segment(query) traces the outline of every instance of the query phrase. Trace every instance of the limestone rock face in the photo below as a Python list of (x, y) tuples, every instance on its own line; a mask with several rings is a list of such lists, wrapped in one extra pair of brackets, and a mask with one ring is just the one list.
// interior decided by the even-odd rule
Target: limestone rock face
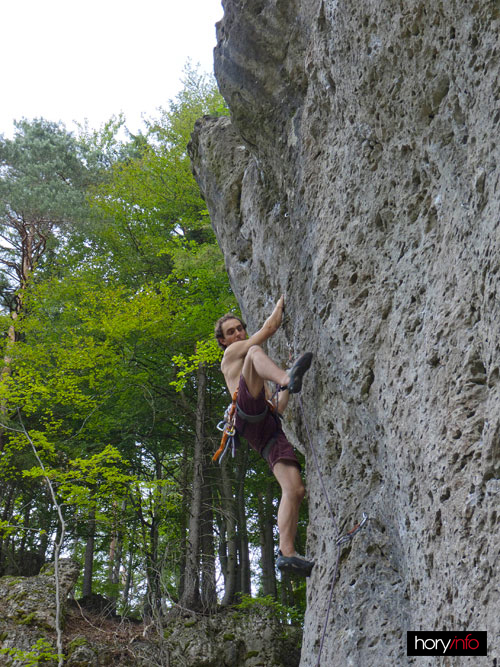
[(269, 608), (257, 606), (243, 612), (233, 611), (208, 617), (198, 616), (191, 619), (179, 619), (167, 625), (165, 635), (170, 664), (182, 667), (250, 667), (268, 666), (285, 667), (298, 667), (300, 656), (300, 629), (281, 625)]
[[(255, 667), (273, 665), (277, 667), (299, 667), (301, 628), (281, 624), (272, 609), (257, 604), (243, 610), (226, 610), (212, 616), (192, 615), (188, 618), (174, 616), (166, 621), (163, 628), (132, 623), (126, 619), (109, 616), (105, 606), (102, 611), (90, 610), (90, 616), (86, 615), (78, 603), (68, 604), (68, 594), (73, 589), (79, 573), (79, 565), (67, 558), (59, 561), (59, 573), (63, 636), (64, 664), (68, 667), (95, 667), (112, 664), (118, 667), (150, 667), (156, 665), (174, 665), (178, 667)], [(22, 667), (37, 656), (49, 653), (51, 658), (40, 660), (49, 667), (57, 665), (55, 590), (54, 563), (43, 567), (38, 577), (17, 577), (7, 576), (0, 578), (0, 665)], [(97, 602), (103, 597), (95, 595)]]
[(490, 656), (474, 663), (492, 666), (500, 635), (498, 577), (498, 508), (500, 437), (500, 337), (499, 328), (500, 152), (499, 3), (491, 1), (427, 0), (354, 3), (346, 0), (225, 0), (225, 17), (219, 25), (215, 64), (217, 77), (233, 118), (199, 120), (190, 148), (195, 175), (204, 193), (231, 280), (250, 330), (259, 327), (282, 292), (286, 296), (288, 321), (269, 343), (270, 354), (284, 364), (290, 355), (311, 349), (316, 359), (303, 388), (305, 420), (295, 403), (289, 407), (285, 427), (294, 444), (306, 453), (310, 517), (308, 552), (318, 561), (310, 580), (301, 666), (316, 665), (336, 557), (335, 536), (306, 434), (307, 423), (340, 529), (350, 529), (366, 510), (369, 525), (343, 549), (321, 661), (322, 665), (410, 665), (406, 652), (406, 630), (488, 630)]
[[(56, 631), (56, 610), (54, 564), (50, 563), (42, 568), (39, 575), (31, 577), (17, 577), (7, 576), (0, 578), (0, 617), (3, 621), (10, 620), (20, 624), (31, 624), (41, 626), (50, 631)], [(68, 559), (61, 559), (59, 571), (60, 597), (62, 606), (70, 591), (74, 586), (79, 573), (79, 565)]]
[(84, 636), (75, 637), (67, 648), (68, 658), (65, 664), (69, 667), (112, 665), (123, 667), (153, 667), (161, 665), (170, 665), (177, 667), (298, 667), (300, 656), (300, 644), (301, 632), (299, 628), (282, 625), (268, 608), (257, 605), (251, 609), (242, 611), (231, 610), (210, 616), (194, 615), (188, 618), (178, 617), (168, 620), (163, 629), (163, 636), (153, 629), (128, 640), (112, 641), (110, 636), (107, 643), (98, 637), (90, 640)]
[[(19, 652), (32, 650), (38, 640), (44, 640), (53, 647), (55, 654), (56, 606), (54, 563), (49, 563), (42, 568), (39, 575), (31, 577), (21, 577), (5, 576), (0, 579), (0, 649), (15, 651), (14, 655), (0, 654), (0, 664), (17, 666), (24, 664), (23, 660), (17, 658)], [(70, 559), (60, 559), (59, 564), (59, 577), (61, 608), (61, 622), (64, 621), (65, 604), (69, 593), (74, 586), (79, 574), (79, 565)], [(54, 660), (51, 664), (58, 664)]]

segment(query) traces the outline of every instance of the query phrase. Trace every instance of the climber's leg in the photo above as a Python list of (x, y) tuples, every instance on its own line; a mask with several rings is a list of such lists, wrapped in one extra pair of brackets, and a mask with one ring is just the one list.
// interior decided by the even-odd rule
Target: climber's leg
[(305, 490), (299, 470), (297, 466), (289, 462), (279, 461), (274, 465), (273, 472), (277, 480), (281, 487), (282, 495), (278, 511), (279, 547), (284, 556), (293, 556), (295, 552), (294, 544), (297, 528), (300, 505), (305, 495)]
[(278, 512), (279, 548), (279, 554), (276, 564), (280, 570), (293, 572), (305, 576), (309, 576), (314, 563), (303, 558), (296, 553), (294, 543), (297, 530), (299, 511), (300, 506), (305, 494), (305, 490), (299, 469), (293, 462), (278, 461), (274, 466), (273, 472), (282, 489), (282, 495)]
[(271, 381), (280, 385), (286, 385), (289, 381), (289, 377), (286, 372), (278, 367), (258, 345), (253, 345), (247, 352), (243, 366), (242, 373), (248, 388), (253, 397), (257, 398), (261, 391), (265, 381)]
[(284, 389), (287, 388), (290, 393), (299, 393), (302, 387), (302, 380), (305, 373), (310, 367), (312, 359), (312, 353), (308, 352), (302, 355), (294, 364), (288, 373), (279, 368), (271, 358), (263, 351), (261, 347), (254, 345), (249, 349), (244, 362), (242, 372), (250, 392), (255, 398), (259, 395), (263, 387), (264, 381), (271, 381), (279, 385)]

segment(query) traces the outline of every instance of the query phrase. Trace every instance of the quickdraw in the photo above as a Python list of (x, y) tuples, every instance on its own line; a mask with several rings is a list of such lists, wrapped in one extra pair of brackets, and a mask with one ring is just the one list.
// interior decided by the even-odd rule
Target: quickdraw
[(336, 545), (340, 546), (340, 545), (350, 541), (362, 528), (365, 524), (367, 522), (368, 518), (367, 514), (363, 512), (362, 519), (360, 523), (359, 523), (352, 529), (342, 536), (337, 539)]
[(217, 426), (218, 430), (222, 431), (222, 436), (220, 445), (211, 460), (215, 463), (220, 458), (219, 464), (221, 463), (228, 450), (231, 448), (233, 459), (238, 442), (235, 426), (236, 401), (237, 403), (238, 390), (236, 390), (232, 397), (232, 402), (225, 411), (224, 418)]

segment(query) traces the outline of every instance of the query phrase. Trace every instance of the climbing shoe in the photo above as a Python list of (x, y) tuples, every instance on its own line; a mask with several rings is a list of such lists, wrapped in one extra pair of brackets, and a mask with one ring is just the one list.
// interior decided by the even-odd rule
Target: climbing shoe
[(296, 554), (290, 557), (285, 557), (279, 550), (276, 562), (276, 566), (280, 571), (304, 577), (310, 576), (312, 570), (315, 562), (306, 560), (305, 558)]
[(287, 387), (289, 393), (297, 393), (301, 391), (303, 377), (306, 371), (310, 368), (313, 356), (311, 352), (307, 352), (302, 355), (294, 364), (288, 373), (290, 380)]

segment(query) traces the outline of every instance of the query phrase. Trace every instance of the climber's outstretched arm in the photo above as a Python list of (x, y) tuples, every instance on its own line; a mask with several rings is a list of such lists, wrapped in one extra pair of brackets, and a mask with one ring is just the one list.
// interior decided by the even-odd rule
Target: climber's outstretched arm
[(284, 305), (284, 296), (281, 296), (276, 305), (272, 313), (259, 330), (247, 339), (243, 340), (237, 340), (231, 343), (226, 349), (222, 363), (222, 369), (224, 373), (224, 366), (233, 363), (239, 359), (245, 358), (249, 350), (253, 346), (263, 344), (269, 338), (279, 329), (282, 320)]

